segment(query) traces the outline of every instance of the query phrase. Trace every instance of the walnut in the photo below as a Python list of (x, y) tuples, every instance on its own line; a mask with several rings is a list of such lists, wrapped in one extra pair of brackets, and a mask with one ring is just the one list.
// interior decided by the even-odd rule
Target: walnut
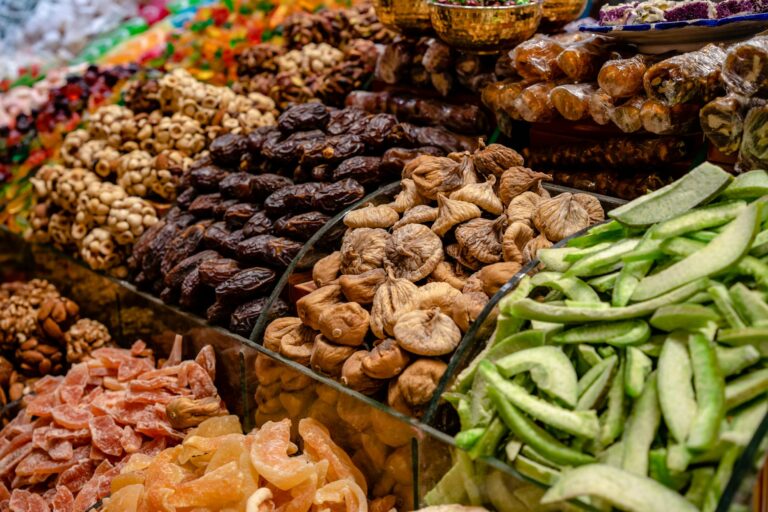
[(462, 290), (466, 282), (466, 276), (456, 272), (450, 263), (443, 261), (436, 268), (430, 276), (430, 280), (434, 280), (436, 282), (443, 282), (447, 283), (457, 290)]
[(429, 157), (421, 161), (420, 165), (413, 170), (412, 178), (419, 194), (424, 197), (433, 200), (437, 198), (438, 194), (451, 192), (461, 187), (464, 183), (462, 174), (463, 168), (462, 164), (458, 163), (451, 159), (446, 157)]
[(551, 181), (552, 177), (548, 174), (536, 172), (522, 166), (518, 166), (507, 169), (502, 175), (499, 186), (499, 195), (503, 203), (508, 205), (512, 199), (520, 194), (529, 190), (536, 190), (542, 181)]
[(516, 262), (501, 262), (486, 266), (478, 272), (478, 278), (482, 281), (484, 293), (490, 297), (492, 296), (515, 275), (521, 270), (521, 264)]
[(438, 216), (438, 209), (427, 205), (417, 205), (405, 212), (400, 220), (396, 222), (392, 227), (396, 229), (407, 224), (424, 224), (432, 222), (436, 220)]
[(451, 353), (458, 345), (461, 340), (461, 332), (450, 316), (442, 313), (438, 307), (430, 310), (418, 310), (403, 314), (398, 320), (394, 327), (395, 339), (402, 348), (414, 354), (426, 356), (437, 356)]
[(276, 319), (269, 323), (264, 332), (263, 337), (263, 343), (264, 347), (275, 352), (280, 352), (280, 346), (283, 336), (294, 330), (302, 325), (301, 319), (294, 317), (285, 317), (283, 318)]
[(348, 230), (344, 236), (341, 248), (341, 273), (346, 274), (361, 274), (366, 271), (382, 267), (385, 255), (386, 246), (391, 235), (381, 228), (358, 228)]
[(332, 343), (325, 339), (321, 333), (315, 337), (310, 360), (310, 364), (311, 368), (319, 373), (327, 375), (336, 378), (340, 377), (343, 366), (346, 360), (356, 351), (356, 347), (337, 345)]
[(204, 421), (213, 417), (226, 415), (227, 411), (222, 405), (221, 399), (217, 396), (195, 399), (188, 397), (180, 397), (172, 399), (166, 406), (166, 414), (172, 427), (178, 429), (183, 429), (195, 427)]
[(431, 282), (419, 288), (416, 303), (417, 308), (423, 310), (430, 310), (436, 307), (440, 309), (445, 315), (451, 313), (453, 299), (461, 294), (461, 291), (456, 289), (448, 283), (444, 282)]
[(506, 212), (507, 219), (510, 224), (521, 222), (531, 227), (533, 226), (533, 217), (542, 198), (533, 192), (527, 191), (515, 197), (509, 202)]
[(387, 269), (392, 271), (396, 276), (415, 282), (427, 277), (436, 267), (443, 258), (442, 241), (427, 227), (420, 224), (409, 224), (395, 230), (387, 244), (384, 264)]
[(573, 195), (573, 199), (583, 206), (587, 211), (590, 223), (590, 225), (605, 221), (605, 212), (599, 200), (594, 196), (590, 194), (577, 193)]
[(496, 263), (502, 259), (502, 245), (501, 243), (502, 233), (506, 224), (506, 217), (502, 216), (495, 220), (484, 219), (480, 218), (471, 220), (458, 226), (455, 232), (456, 239), (463, 253), (480, 262), (486, 264)]
[(362, 345), (369, 328), (370, 316), (368, 312), (361, 306), (354, 302), (331, 305), (325, 308), (318, 318), (319, 330), (329, 341), (342, 345), (357, 346)]
[(405, 177), (401, 182), (401, 191), (396, 196), (393, 202), (389, 206), (398, 213), (403, 213), (411, 209), (416, 206), (425, 204), (428, 201), (420, 195), (413, 180)]
[(313, 281), (318, 288), (322, 287), (336, 280), (338, 277), (341, 265), (341, 251), (336, 251), (317, 261), (313, 267), (312, 272)]
[(534, 236), (534, 231), (527, 223), (518, 221), (513, 223), (507, 228), (502, 237), (502, 249), (504, 261), (515, 262), (521, 264), (523, 263), (522, 251), (527, 244)]
[(375, 206), (369, 204), (362, 208), (348, 212), (344, 218), (344, 224), (351, 228), (388, 228), (397, 222), (399, 218), (398, 214), (392, 207), (385, 205)]
[(554, 244), (546, 238), (546, 237), (543, 233), (528, 242), (523, 250), (523, 263), (526, 264), (534, 260), (537, 256), (539, 250), (543, 248), (549, 248)]
[(481, 212), (477, 205), (463, 201), (450, 199), (441, 194), (438, 197), (438, 217), (432, 225), (432, 229), (438, 236), (443, 236), (452, 228), (456, 225), (461, 223), (481, 216)]
[(367, 395), (371, 395), (376, 393), (382, 388), (386, 381), (370, 377), (363, 370), (362, 362), (368, 355), (368, 351), (362, 350), (354, 353), (344, 362), (341, 373), (341, 382), (352, 389)]
[(441, 379), (447, 368), (445, 363), (436, 359), (419, 359), (410, 365), (397, 379), (397, 386), (406, 402), (413, 407), (423, 406), (429, 403), (433, 396)]
[(450, 199), (468, 202), (476, 205), (488, 212), (494, 215), (499, 215), (504, 212), (504, 207), (501, 201), (494, 191), (494, 187), (496, 182), (496, 176), (490, 175), (487, 181), (480, 183), (468, 184), (450, 194)]
[(385, 280), (387, 276), (385, 269), (378, 268), (356, 275), (343, 275), (339, 280), (339, 284), (343, 293), (347, 300), (361, 304), (369, 304), (373, 302), (373, 299), (378, 288)]
[(564, 193), (550, 199), (545, 199), (540, 202), (533, 218), (534, 225), (549, 241), (557, 242), (591, 225), (589, 213), (582, 203), (575, 199), (574, 195), (570, 193)]
[(492, 144), (476, 152), (473, 156), (475, 166), (479, 172), (487, 176), (492, 175), (500, 177), (505, 171), (511, 167), (519, 167), (524, 165), (524, 160), (522, 156), (514, 150), (499, 144)]
[(471, 323), (475, 321), (488, 301), (488, 296), (481, 292), (467, 292), (456, 298), (453, 305), (451, 317), (462, 332), (467, 332)]
[(371, 330), (375, 336), (382, 339), (393, 334), (394, 326), (400, 316), (414, 309), (418, 288), (408, 279), (396, 278), (391, 272), (383, 283), (378, 288), (374, 296), (371, 312)]
[(315, 290), (298, 300), (296, 304), (296, 309), (299, 317), (304, 324), (315, 330), (319, 330), (319, 318), (323, 311), (328, 307), (339, 303), (341, 299), (341, 287), (337, 284), (330, 284)]
[(409, 362), (410, 358), (407, 352), (400, 347), (395, 340), (388, 338), (379, 342), (362, 360), (362, 369), (365, 374), (372, 378), (381, 379), (387, 379), (392, 378), (400, 374)]

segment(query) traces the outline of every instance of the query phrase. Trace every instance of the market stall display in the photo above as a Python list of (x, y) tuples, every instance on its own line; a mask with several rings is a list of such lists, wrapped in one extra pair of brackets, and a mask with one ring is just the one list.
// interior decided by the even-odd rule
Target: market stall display
[(658, 506), (684, 510), (715, 510), (736, 462), (766, 414), (768, 382), (760, 361), (765, 349), (758, 340), (768, 307), (764, 298), (768, 276), (765, 258), (765, 197), (768, 192), (768, 174), (757, 170), (734, 178), (714, 165), (704, 164), (676, 182), (608, 213), (612, 220), (558, 247), (540, 250), (540, 273), (525, 277), (500, 301), (496, 330), (478, 356), (456, 377), (446, 398), (457, 410), (462, 428), (455, 441), (472, 456), (499, 456), (523, 475), (550, 487), (541, 500), (544, 505), (581, 496), (625, 510), (650, 510)]

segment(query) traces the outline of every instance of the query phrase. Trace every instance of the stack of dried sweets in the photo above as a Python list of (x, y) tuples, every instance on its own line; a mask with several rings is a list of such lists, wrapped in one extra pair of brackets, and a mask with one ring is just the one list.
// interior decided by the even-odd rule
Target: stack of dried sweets
[(273, 321), (264, 332), (265, 346), (333, 378), (364, 394), (377, 395), (388, 387), (386, 401), (394, 409), (417, 417), (432, 395), (446, 367), (446, 361), (490, 297), (528, 262), (534, 259), (539, 250), (603, 219), (603, 209), (595, 197), (585, 194), (562, 194), (553, 198), (540, 184), (551, 177), (524, 167), (522, 157), (512, 150), (495, 144), (474, 153), (453, 153), (447, 157), (419, 156), (404, 167), (402, 189), (392, 203), (378, 206), (368, 205), (347, 214), (343, 222), (348, 226), (339, 250), (318, 262), (313, 269), (313, 281), (317, 288), (297, 302), (298, 318), (289, 317)]
[(495, 333), (479, 357), (461, 373), (446, 398), (455, 406), (462, 425), (456, 442), (472, 457), (499, 456), (521, 473), (551, 487), (541, 501), (548, 504), (578, 497), (623, 510), (715, 511), (736, 462), (768, 412), (768, 370), (765, 366), (768, 283), (768, 172), (753, 171), (734, 178), (717, 166), (703, 164), (676, 182), (608, 213), (614, 219), (561, 246), (538, 252), (545, 270), (532, 278), (524, 277), (516, 289), (501, 300)]
[(261, 126), (274, 124), (273, 101), (260, 95), (241, 96), (224, 87), (214, 87), (197, 81), (184, 71), (177, 70), (160, 78), (153, 93), (146, 86), (140, 90), (145, 94), (131, 102), (152, 110), (147, 112), (116, 105), (103, 106), (92, 114), (87, 129), (74, 130), (65, 138), (60, 151), (60, 163), (42, 168), (33, 181), (38, 202), (30, 214), (30, 239), (53, 244), (67, 252), (76, 252), (91, 268), (122, 277), (126, 275), (125, 260), (137, 238), (156, 223), (165, 203), (173, 202), (179, 178), (195, 156), (204, 151), (209, 142), (221, 133), (249, 132)]
[(324, 9), (314, 13), (296, 13), (288, 17), (283, 24), (283, 37), (288, 48), (295, 49), (313, 43), (317, 44), (325, 42), (335, 47), (342, 47), (357, 39), (365, 39), (377, 44), (386, 44), (392, 41), (395, 34), (381, 24), (371, 3), (363, 2), (346, 9)]
[[(475, 141), (440, 130), (402, 125), (391, 115), (371, 115), (355, 109), (334, 110), (318, 102), (291, 107), (280, 116), (277, 127), (259, 128), (247, 136), (230, 134), (219, 137), (210, 145), (210, 154), (198, 160), (182, 179), (183, 191), (168, 216), (145, 234), (134, 247), (133, 258), (137, 285), (150, 288), (164, 300), (204, 314), (210, 322), (228, 324), (232, 331), (247, 337), (267, 301), (267, 296), (278, 275), (288, 266), (307, 240), (337, 212), (361, 199), (366, 192), (399, 175), (404, 162), (420, 153), (421, 140), (438, 144), (444, 149), (429, 147), (422, 152), (439, 154), (472, 146)], [(287, 313), (287, 305), (281, 301), (271, 314), (281, 316)], [(400, 144), (414, 149), (393, 148), (383, 154), (383, 148)]]

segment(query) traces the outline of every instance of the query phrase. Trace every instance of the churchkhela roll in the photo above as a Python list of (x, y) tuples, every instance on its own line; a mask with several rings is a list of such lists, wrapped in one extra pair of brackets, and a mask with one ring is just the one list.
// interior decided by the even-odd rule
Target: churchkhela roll
[(729, 92), (745, 96), (755, 96), (768, 97), (768, 36), (757, 36), (749, 40), (735, 45), (729, 49), (722, 70), (722, 77)]

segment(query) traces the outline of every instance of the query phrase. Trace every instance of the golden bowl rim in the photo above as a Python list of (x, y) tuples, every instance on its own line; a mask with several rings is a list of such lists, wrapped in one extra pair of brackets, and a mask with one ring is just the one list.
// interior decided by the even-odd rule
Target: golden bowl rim
[(529, 0), (529, 4), (498, 6), (472, 6), (449, 4), (439, 2), (435, 0), (427, 0), (427, 6), (443, 9), (470, 10), (469, 11), (475, 10), (479, 11), (482, 10), (509, 11), (537, 6), (543, 6), (543, 0)]

